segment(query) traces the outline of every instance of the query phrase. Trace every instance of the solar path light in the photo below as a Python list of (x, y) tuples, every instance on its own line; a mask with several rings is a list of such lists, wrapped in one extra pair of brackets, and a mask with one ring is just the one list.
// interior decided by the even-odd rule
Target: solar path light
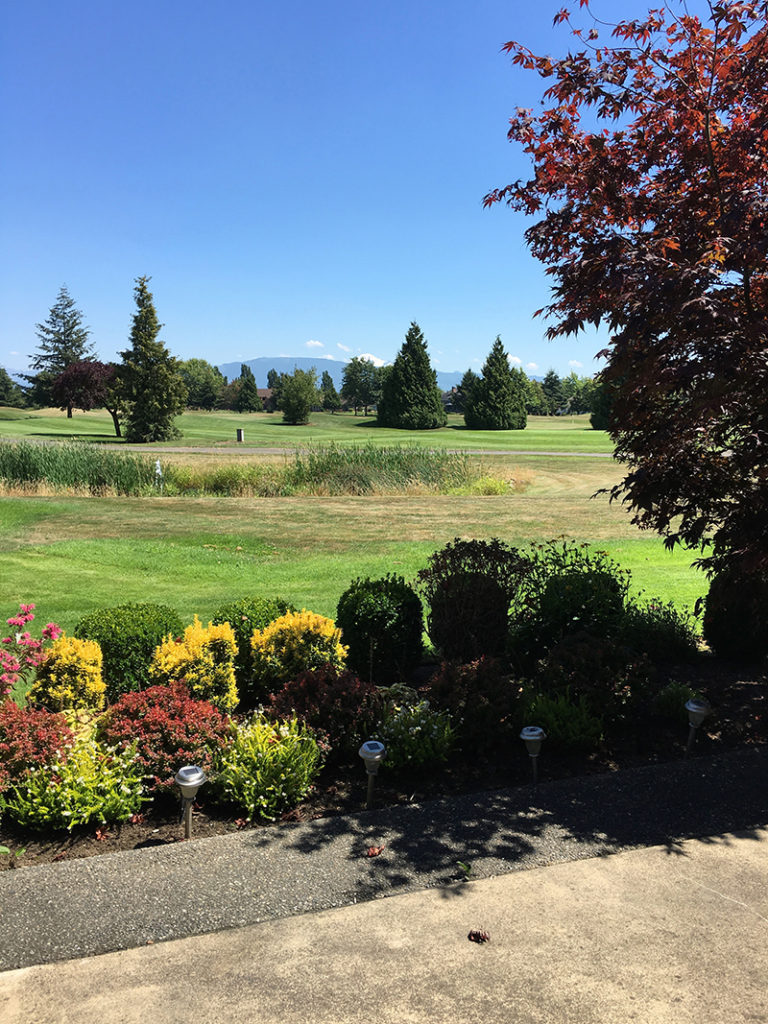
[(538, 758), (543, 740), (547, 738), (543, 728), (536, 726), (525, 726), (520, 733), (520, 738), (525, 744), (526, 748), (531, 760), (534, 784), (538, 783)]
[(366, 809), (371, 809), (373, 798), (374, 782), (380, 765), (386, 754), (386, 749), (383, 743), (374, 740), (370, 740), (363, 743), (359, 750), (359, 756), (363, 759), (368, 777), (368, 781), (366, 805)]
[(689, 732), (686, 750), (686, 755), (690, 753), (695, 739), (696, 733), (699, 728), (711, 711), (711, 706), (705, 699), (691, 698), (686, 702), (685, 707), (688, 712), (689, 724)]
[(175, 777), (175, 781), (181, 791), (182, 801), (182, 814), (181, 819), (184, 823), (185, 829), (185, 839), (191, 839), (192, 808), (198, 791), (207, 780), (205, 774), (202, 769), (196, 766), (187, 765), (180, 768)]

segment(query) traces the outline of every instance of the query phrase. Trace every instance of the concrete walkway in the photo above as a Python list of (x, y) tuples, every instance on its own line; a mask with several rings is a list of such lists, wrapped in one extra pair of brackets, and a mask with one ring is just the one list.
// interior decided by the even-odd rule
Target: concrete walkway
[[(454, 1022), (757, 1022), (768, 1018), (768, 760), (754, 749), (736, 754), (425, 804), (47, 866), (0, 874), (0, 963), (0, 1020), (5, 1024), (195, 1022)], [(492, 938), (483, 946), (467, 940), (470, 929), (485, 929)], [(386, 846), (380, 857), (365, 857), (367, 843)]]

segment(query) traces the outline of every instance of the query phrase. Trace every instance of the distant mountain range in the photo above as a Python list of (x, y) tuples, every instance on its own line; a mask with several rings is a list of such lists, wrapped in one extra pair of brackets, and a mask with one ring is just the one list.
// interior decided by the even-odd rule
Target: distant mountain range
[[(271, 368), (280, 373), (292, 373), (296, 369), (308, 370), (314, 367), (318, 374), (318, 383), (324, 370), (329, 372), (337, 389), (341, 389), (343, 372), (346, 362), (324, 358), (298, 357), (259, 358), (222, 364), (217, 367), (229, 381), (240, 375), (242, 365), (246, 365), (253, 371), (257, 387), (263, 388), (267, 386), (267, 374)], [(464, 371), (447, 372), (437, 371), (437, 382), (442, 391), (447, 391), (460, 384)]]

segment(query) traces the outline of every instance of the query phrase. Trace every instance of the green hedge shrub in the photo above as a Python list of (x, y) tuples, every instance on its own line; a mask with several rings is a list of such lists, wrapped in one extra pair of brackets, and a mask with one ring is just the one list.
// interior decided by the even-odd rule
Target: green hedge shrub
[(500, 540), (464, 540), (456, 539), (432, 555), (426, 568), (417, 574), (427, 608), (427, 631), (432, 642), (446, 659), (470, 662), (482, 656), (497, 656), (504, 652), (508, 634), (510, 605), (528, 571), (528, 559), (515, 548), (510, 547)]
[(379, 579), (359, 578), (353, 581), (338, 602), (336, 621), (342, 632), (343, 641), (349, 648), (348, 665), (364, 679), (384, 684), (407, 678), (420, 661), (422, 653), (423, 611), (421, 600), (401, 576), (391, 574)]
[(111, 703), (124, 693), (143, 689), (151, 685), (150, 666), (155, 649), (167, 635), (179, 636), (183, 633), (183, 625), (177, 613), (167, 606), (149, 603), (125, 605), (94, 611), (80, 620), (74, 630), (75, 636), (96, 641), (100, 645), (103, 658), (103, 674), (107, 690), (107, 698)]

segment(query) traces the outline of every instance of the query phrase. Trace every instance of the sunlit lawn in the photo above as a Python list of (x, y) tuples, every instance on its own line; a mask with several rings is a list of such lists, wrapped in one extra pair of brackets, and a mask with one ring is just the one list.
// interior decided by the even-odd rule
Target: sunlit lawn
[[(541, 450), (610, 453), (613, 447), (605, 432), (592, 430), (587, 416), (561, 417), (529, 417), (527, 429), (520, 431), (472, 431), (464, 428), (463, 417), (452, 414), (447, 427), (434, 431), (403, 431), (377, 427), (375, 417), (356, 417), (351, 414), (313, 413), (307, 426), (288, 426), (282, 422), (282, 414), (242, 414), (225, 412), (187, 412), (176, 421), (183, 435), (174, 444), (184, 446), (204, 446), (227, 447), (238, 453), (244, 448), (293, 447), (314, 443), (362, 444), (370, 442), (378, 444), (418, 444), (433, 447), (464, 448), (472, 450), (508, 451)], [(77, 412), (68, 420), (64, 412), (53, 410), (31, 411), (0, 408), (0, 439), (25, 437), (40, 440), (65, 439), (75, 437), (101, 442), (117, 443), (109, 414), (102, 410), (87, 413)], [(237, 445), (236, 432), (238, 428), (245, 431), (245, 445)]]
[(601, 546), (633, 572), (633, 589), (690, 606), (706, 588), (704, 576), (689, 567), (693, 556), (685, 552), (667, 553), (658, 537), (637, 532), (621, 505), (590, 495), (618, 480), (619, 468), (606, 458), (491, 457), (530, 482), (522, 493), (491, 497), (369, 497), (244, 499), (136, 498), (7, 498), (0, 501), (0, 615), (6, 619), (21, 601), (35, 601), (40, 619), (57, 621), (69, 629), (90, 609), (132, 601), (156, 601), (173, 605), (188, 620), (195, 612), (205, 619), (223, 602), (247, 595), (278, 595), (298, 605), (333, 616), (338, 598), (354, 577), (397, 572), (411, 581), (433, 551), (455, 537), (499, 538), (520, 545), (564, 535)]

